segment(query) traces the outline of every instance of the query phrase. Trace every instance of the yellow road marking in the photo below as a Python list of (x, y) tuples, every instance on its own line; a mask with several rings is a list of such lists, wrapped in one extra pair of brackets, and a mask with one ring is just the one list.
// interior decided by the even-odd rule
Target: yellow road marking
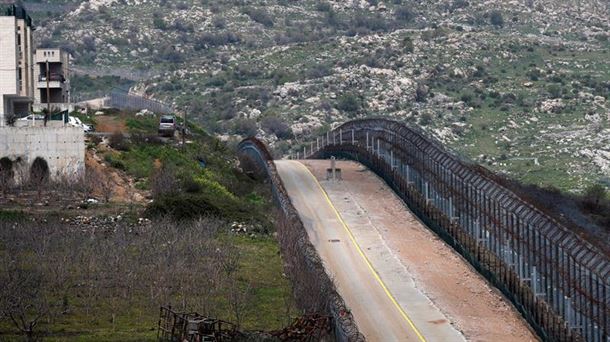
[(378, 273), (374, 268), (355, 239), (352, 232), (347, 225), (340, 214), (331, 201), (328, 195), (315, 176), (306, 166), (299, 162), (299, 163), (311, 176), (323, 194), (327, 202), (333, 210), (344, 228), (347, 232), (352, 242), (364, 260), (370, 270), (387, 295), (406, 321), (422, 342), (426, 342), (426, 340), (420, 332), (407, 314), (398, 303), (391, 293), (389, 291), (387, 287), (380, 277)]

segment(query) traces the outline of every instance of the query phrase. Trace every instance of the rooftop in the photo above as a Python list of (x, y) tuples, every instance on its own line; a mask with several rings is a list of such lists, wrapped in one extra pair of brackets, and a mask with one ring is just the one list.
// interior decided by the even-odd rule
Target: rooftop
[(33, 28), (33, 23), (32, 18), (28, 15), (26, 9), (20, 6), (13, 4), (0, 4), (0, 16), (13, 16), (19, 19), (23, 19), (29, 27)]

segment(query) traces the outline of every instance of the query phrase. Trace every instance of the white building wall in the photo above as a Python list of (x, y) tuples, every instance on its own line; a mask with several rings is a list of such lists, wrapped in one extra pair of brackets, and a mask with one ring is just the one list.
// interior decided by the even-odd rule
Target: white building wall
[(18, 66), (17, 51), (16, 21), (15, 17), (4, 16), (0, 16), (0, 127), (5, 126), (5, 121), (4, 116), (7, 105), (5, 103), (4, 94), (19, 95), (18, 73), (17, 75)]
[(82, 128), (76, 127), (1, 127), (0, 132), (0, 158), (8, 157), (13, 163), (13, 170), (15, 174), (15, 181), (19, 183), (27, 181), (30, 173), (30, 168), (37, 156), (43, 159), (48, 163), (51, 180), (72, 179), (77, 179), (84, 176), (85, 168), (85, 153), (84, 132)]
[(64, 103), (53, 103), (52, 106), (59, 110), (73, 109), (69, 106), (70, 90), (70, 85), (69, 54), (65, 51), (58, 48), (43, 48), (41, 49), (36, 49), (33, 55), (34, 57), (34, 71), (33, 78), (36, 85), (36, 90), (34, 93), (34, 111), (40, 111), (46, 107), (46, 102), (42, 103), (42, 93), (46, 91), (46, 82), (39, 82), (40, 72), (41, 68), (46, 70), (46, 62), (53, 63), (61, 63), (61, 72), (67, 81), (63, 83), (52, 81), (50, 85), (51, 88), (56, 88), (61, 87), (62, 91), (62, 96), (66, 99)]
[(27, 42), (28, 50), (28, 65), (29, 69), (28, 73), (29, 77), (28, 76), (29, 83), (28, 96), (33, 98), (35, 91), (35, 85), (36, 81), (33, 77), (34, 73), (34, 60), (33, 53), (32, 28), (26, 25)]

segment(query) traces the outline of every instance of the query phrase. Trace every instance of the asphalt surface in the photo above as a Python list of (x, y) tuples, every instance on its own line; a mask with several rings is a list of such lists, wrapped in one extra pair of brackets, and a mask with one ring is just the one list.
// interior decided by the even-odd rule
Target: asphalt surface
[(339, 292), (352, 312), (360, 331), (371, 341), (463, 341), (464, 337), (448, 324), (437, 326), (422, 326), (422, 322), (428, 322), (448, 319), (407, 279), (409, 274), (403, 272), (401, 276), (405, 281), (392, 281), (390, 288), (382, 279), (397, 279), (396, 277), (379, 272), (391, 272), (397, 269), (384, 264), (379, 258), (369, 258), (360, 245), (369, 245), (376, 242), (365, 236), (354, 235), (316, 179), (304, 165), (296, 161), (276, 161), (278, 172), (307, 230), (310, 239), (323, 261), (327, 272), (334, 280)]

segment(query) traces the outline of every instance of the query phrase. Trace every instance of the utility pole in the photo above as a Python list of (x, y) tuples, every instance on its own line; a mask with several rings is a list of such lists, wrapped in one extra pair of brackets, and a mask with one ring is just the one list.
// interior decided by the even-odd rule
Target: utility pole
[(47, 102), (47, 112), (45, 115), (44, 122), (44, 126), (46, 127), (48, 119), (49, 119), (51, 110), (50, 109), (50, 83), (49, 85), (50, 80), (49, 79), (50, 77), (49, 62), (47, 58), (46, 63), (46, 82)]

